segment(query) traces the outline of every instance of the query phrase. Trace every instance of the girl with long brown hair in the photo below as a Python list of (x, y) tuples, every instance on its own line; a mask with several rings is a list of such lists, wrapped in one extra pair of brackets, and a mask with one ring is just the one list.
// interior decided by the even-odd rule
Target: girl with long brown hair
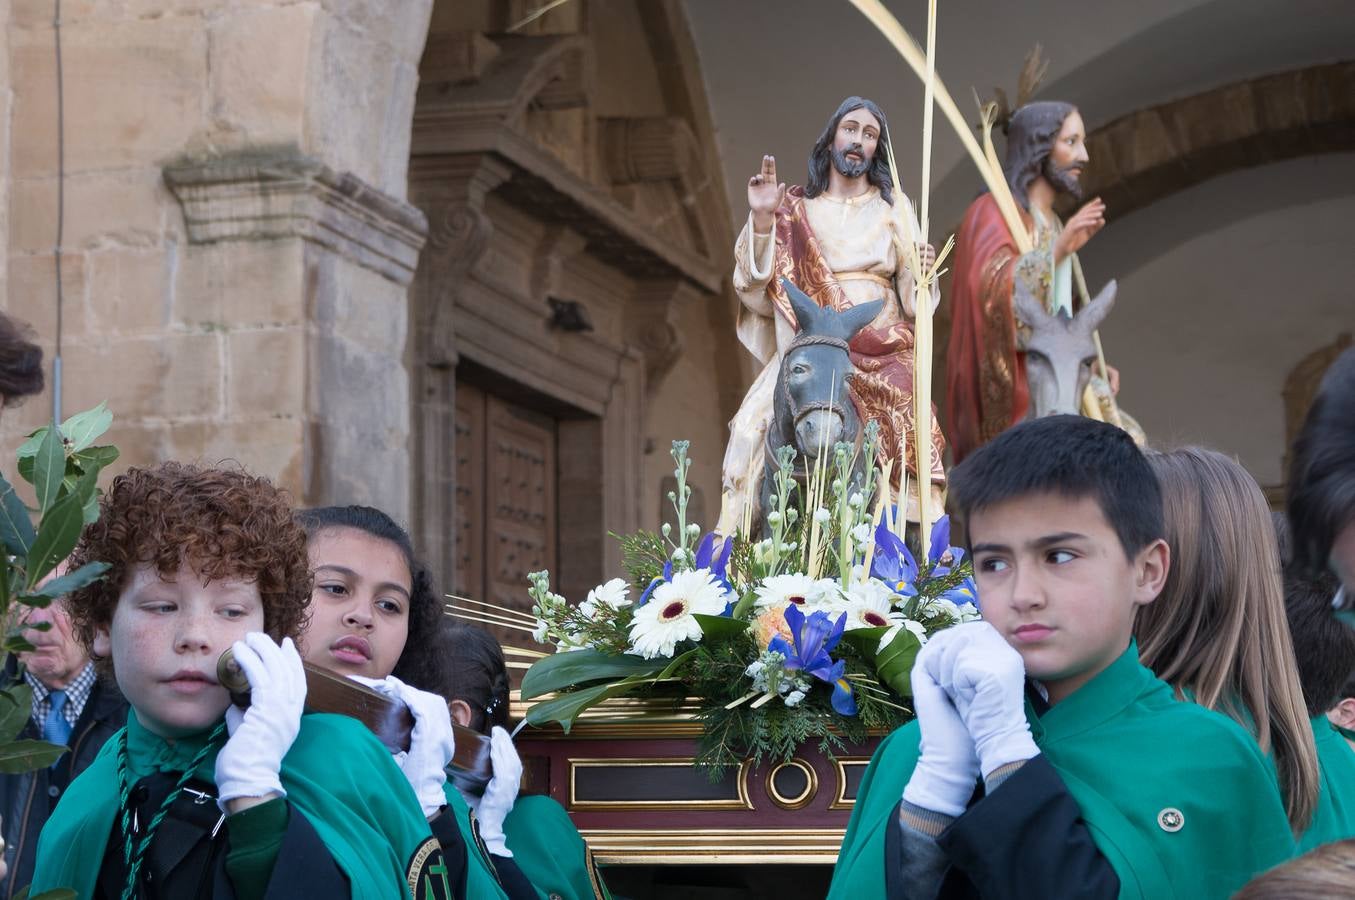
[(1142, 661), (1186, 699), (1228, 715), (1252, 732), (1262, 749), (1272, 755), (1288, 818), (1296, 836), (1308, 828), (1318, 800), (1319, 772), (1313, 735), (1305, 706), (1285, 610), (1277, 543), (1269, 509), (1258, 485), (1239, 463), (1215, 451), (1191, 447), (1148, 456), (1162, 488), (1167, 536), (1172, 561), (1166, 584), (1156, 601), (1140, 608), (1134, 628)]

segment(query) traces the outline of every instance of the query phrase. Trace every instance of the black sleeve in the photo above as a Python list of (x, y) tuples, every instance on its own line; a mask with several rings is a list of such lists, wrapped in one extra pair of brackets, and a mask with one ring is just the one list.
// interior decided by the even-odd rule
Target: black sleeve
[(491, 854), (489, 858), (494, 868), (503, 889), (509, 900), (537, 900), (540, 896), (530, 881), (512, 858)]
[(904, 827), (896, 805), (886, 832), (884, 881), (886, 900), (967, 900), (980, 897), (963, 873), (951, 866), (937, 840), (913, 829)]
[(455, 897), (467, 900), (467, 880), (468, 852), (461, 831), (450, 808), (444, 807), (442, 812), (430, 822), (430, 827), (435, 838), (439, 841)]
[(279, 849), (278, 857), (263, 900), (291, 900), (298, 897), (346, 898), (352, 895), (347, 878), (305, 815), (289, 804), (288, 824)]
[(945, 850), (954, 867), (965, 873), (983, 897), (998, 900), (1059, 897), (1074, 900), (1115, 900), (1119, 894), (1118, 875), (1093, 841), (1076, 802), (1053, 767), (1041, 754), (1027, 762), (990, 794), (973, 805), (938, 837), (938, 844)]

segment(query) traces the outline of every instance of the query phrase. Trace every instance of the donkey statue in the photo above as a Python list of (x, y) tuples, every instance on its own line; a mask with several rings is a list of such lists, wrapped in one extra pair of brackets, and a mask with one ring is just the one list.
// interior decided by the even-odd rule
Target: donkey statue
[(1112, 309), (1116, 300), (1117, 284), (1111, 280), (1093, 300), (1071, 317), (1064, 313), (1050, 314), (1040, 299), (1018, 277), (1014, 283), (1013, 306), (1019, 325), (1017, 347), (1026, 354), (1026, 371), (1030, 398), (1027, 419), (1057, 414), (1079, 414), (1084, 391), (1092, 376), (1097, 359), (1093, 334)]
[[(771, 532), (765, 526), (765, 516), (772, 508), (775, 495), (776, 453), (781, 446), (793, 446), (797, 452), (796, 478), (803, 485), (820, 451), (831, 453), (838, 442), (861, 443), (864, 428), (847, 389), (855, 371), (849, 356), (848, 341), (861, 329), (872, 322), (883, 307), (884, 300), (861, 304), (840, 312), (821, 306), (784, 278), (782, 282), (800, 329), (782, 356), (773, 401), (773, 415), (764, 444), (765, 463), (760, 491), (760, 504), (765, 535)], [(859, 453), (852, 476), (853, 485), (861, 483), (864, 461)]]

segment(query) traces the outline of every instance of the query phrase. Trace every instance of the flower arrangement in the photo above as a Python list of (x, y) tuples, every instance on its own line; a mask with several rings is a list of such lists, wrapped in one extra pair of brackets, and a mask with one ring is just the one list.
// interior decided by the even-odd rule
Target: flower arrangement
[[(627, 575), (594, 588), (577, 606), (551, 590), (549, 572), (530, 574), (534, 639), (557, 650), (533, 663), (522, 683), (523, 699), (539, 698), (526, 715), (530, 725), (558, 721), (567, 731), (581, 712), (607, 699), (627, 695), (695, 698), (704, 728), (697, 761), (716, 772), (745, 758), (787, 760), (804, 741), (815, 740), (824, 754), (864, 740), (872, 730), (892, 728), (908, 719), (909, 673), (915, 654), (931, 633), (978, 616), (971, 564), (949, 541), (949, 521), (943, 517), (931, 530), (926, 554), (915, 556), (906, 544), (904, 515), (891, 501), (889, 470), (875, 467), (876, 434), (872, 426), (859, 449), (843, 443), (820, 455), (803, 487), (793, 478), (794, 450), (786, 446), (777, 457), (776, 486), (763, 539), (750, 539), (748, 523), (733, 536), (706, 534), (687, 517), (688, 442), (673, 442), (676, 488), (669, 496), (677, 522), (664, 524), (660, 534), (643, 532), (620, 538)], [(865, 465), (857, 467), (856, 452), (864, 453)]]

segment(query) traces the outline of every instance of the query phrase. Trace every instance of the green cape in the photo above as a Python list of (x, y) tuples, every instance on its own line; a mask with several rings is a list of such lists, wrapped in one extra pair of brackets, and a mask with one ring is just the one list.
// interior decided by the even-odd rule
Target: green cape
[(1311, 719), (1317, 751), (1320, 773), (1320, 788), (1318, 801), (1311, 824), (1299, 841), (1299, 852), (1305, 852), (1323, 843), (1355, 837), (1355, 753), (1337, 728), (1322, 714)]
[[(431, 834), (412, 789), (382, 744), (356, 719), (328, 714), (305, 714), (298, 737), (283, 760), (281, 778), (289, 803), (306, 817), (351, 884), (353, 900), (408, 899), (407, 864)], [(80, 898), (92, 897), (101, 863), (118, 812), (117, 753), (121, 732), (111, 737), (93, 763), (69, 786), (40, 835), (32, 895), (57, 887), (72, 887)], [(132, 783), (156, 771), (182, 771), (206, 740), (208, 731), (170, 743), (144, 729), (132, 710), (126, 722), (129, 778)], [(210, 752), (199, 767), (196, 777), (214, 782), (216, 752)]]
[(563, 807), (548, 796), (520, 796), (503, 825), (509, 847), (522, 871), (540, 892), (567, 900), (611, 900), (611, 896), (596, 867), (587, 845)]
[[(1263, 753), (1244, 729), (1223, 715), (1174, 698), (1170, 688), (1139, 663), (1136, 645), (1131, 642), (1125, 653), (1087, 684), (1039, 717), (1027, 706), (1032, 735), (1079, 805), (1092, 836), (1121, 879), (1120, 898), (1205, 900), (1229, 895), (1256, 874), (1293, 856), (1294, 844), (1281, 800)], [(884, 839), (919, 754), (919, 730), (915, 721), (895, 731), (879, 746), (863, 779), (833, 877), (829, 898), (860, 900), (884, 897)], [(1183, 826), (1171, 833), (1159, 825), (1159, 815), (1170, 808), (1182, 813)]]

